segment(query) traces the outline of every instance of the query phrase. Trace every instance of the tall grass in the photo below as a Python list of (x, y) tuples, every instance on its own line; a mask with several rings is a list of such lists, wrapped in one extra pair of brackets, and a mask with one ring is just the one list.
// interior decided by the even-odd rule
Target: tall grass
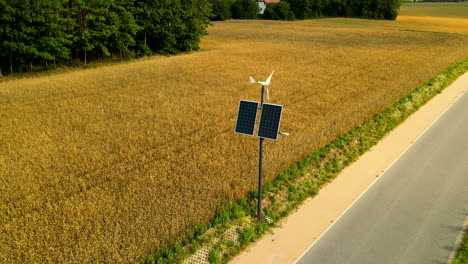
[(307, 155), (396, 101), (437, 73), (468, 55), (468, 35), (402, 31), (377, 28), (354, 28), (323, 20), (298, 22), (232, 21), (215, 23), (202, 43), (203, 52), (171, 57), (158, 57), (137, 62), (26, 79), (2, 81), (0, 88), (0, 263), (45, 262), (64, 263), (105, 262), (124, 263), (148, 254), (172, 241), (180, 239), (186, 228), (209, 220), (225, 200), (237, 200), (256, 187), (257, 145), (255, 138), (234, 134), (233, 129), (239, 99), (258, 100), (259, 88), (248, 84), (248, 75), (262, 79), (275, 68), (270, 102), (284, 105), (282, 130), (291, 133), (290, 137), (265, 144), (265, 177), (267, 181)]
[(468, 263), (468, 230), (465, 230), (465, 233), (463, 241), (461, 245), (461, 247), (457, 253), (456, 257), (455, 258), (452, 262), (451, 264), (463, 264)]

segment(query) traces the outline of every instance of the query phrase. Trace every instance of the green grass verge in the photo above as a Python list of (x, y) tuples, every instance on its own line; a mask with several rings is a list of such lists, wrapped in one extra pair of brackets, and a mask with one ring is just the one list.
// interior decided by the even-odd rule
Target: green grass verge
[[(375, 115), (350, 131), (340, 136), (327, 145), (313, 153), (277, 176), (277, 178), (265, 184), (263, 193), (264, 201), (269, 205), (264, 207), (264, 215), (273, 220), (272, 224), (261, 222), (256, 222), (251, 226), (244, 229), (240, 234), (239, 244), (218, 243), (210, 253), (209, 259), (214, 263), (226, 263), (229, 259), (251, 243), (259, 238), (275, 225), (276, 221), (286, 216), (300, 205), (306, 198), (316, 195), (321, 188), (337, 176), (341, 170), (349, 165), (382, 139), (389, 132), (468, 70), (468, 57), (434, 77), (400, 100), (383, 111)], [(187, 234), (185, 241), (178, 241), (167, 248), (137, 261), (141, 263), (161, 264), (168, 263), (180, 263), (186, 258), (198, 250), (202, 244), (217, 236), (222, 240), (224, 231), (231, 226), (233, 222), (238, 222), (247, 216), (254, 218), (256, 213), (256, 202), (257, 192), (253, 191), (238, 203), (234, 204), (227, 203), (220, 208), (213, 220), (202, 225), (193, 226)], [(459, 256), (460, 262), (453, 263), (466, 263), (467, 253), (466, 249), (467, 241), (465, 237), (464, 249)], [(208, 235), (204, 232), (214, 227), (214, 231)], [(221, 256), (220, 250), (221, 246), (224, 252)]]
[(464, 240), (458, 253), (456, 257), (452, 262), (452, 264), (467, 264), (468, 262), (468, 230), (466, 230)]

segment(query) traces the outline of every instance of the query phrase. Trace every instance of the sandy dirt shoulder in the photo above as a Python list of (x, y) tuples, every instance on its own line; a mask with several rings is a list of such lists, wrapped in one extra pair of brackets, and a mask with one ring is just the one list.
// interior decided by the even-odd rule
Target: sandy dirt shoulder
[(236, 264), (258, 264), (265, 263), (272, 264), (293, 263), (315, 242), (346, 212), (389, 167), (455, 102), (468, 90), (468, 72), (467, 72), (405, 121), (390, 133), (380, 142), (366, 153), (350, 166), (344, 169), (336, 179), (321, 190), (316, 197), (307, 199), (298, 210), (279, 223), (279, 227), (259, 240), (230, 262)]

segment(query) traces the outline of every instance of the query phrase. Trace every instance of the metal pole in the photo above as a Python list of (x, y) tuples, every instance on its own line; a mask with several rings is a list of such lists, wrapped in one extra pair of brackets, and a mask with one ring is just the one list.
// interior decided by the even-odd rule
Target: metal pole
[[(259, 151), (259, 172), (258, 191), (258, 221), (261, 221), (262, 207), (262, 178), (263, 170), (262, 172), (263, 158), (263, 142), (264, 138), (260, 138)], [(261, 109), (263, 109), (264, 95), (264, 87), (262, 84), (261, 95)]]

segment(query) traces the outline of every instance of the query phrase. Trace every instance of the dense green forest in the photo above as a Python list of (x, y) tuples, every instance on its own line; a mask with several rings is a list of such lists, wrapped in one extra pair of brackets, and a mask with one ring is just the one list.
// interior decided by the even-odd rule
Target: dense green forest
[(258, 18), (282, 20), (307, 19), (322, 17), (358, 17), (376, 19), (395, 19), (402, 0), (283, 0), (283, 2), (268, 4), (264, 15), (259, 17), (259, 7), (255, 0), (0, 0), (0, 73), (7, 73), (32, 70), (34, 65), (40, 65), (46, 68), (53, 67), (58, 63), (72, 65), (86, 63), (90, 60), (113, 57), (128, 58), (140, 57), (155, 54), (173, 54), (198, 49), (201, 36), (208, 34), (206, 29), (211, 20), (242, 19), (254, 19)]
[(291, 8), (297, 19), (307, 19), (321, 17), (351, 17), (375, 19), (388, 19), (393, 20), (397, 17), (400, 6), (401, 0), (285, 0), (290, 4)]
[(39, 64), (49, 67), (59, 62), (71, 64), (75, 61), (80, 61), (86, 64), (88, 60), (113, 56), (128, 57), (135, 57), (149, 55), (156, 53), (165, 54), (171, 54), (198, 49), (201, 36), (207, 34), (206, 27), (210, 24), (211, 6), (207, 0), (48, 0), (0, 0), (0, 66), (3, 73), (31, 70), (34, 65)]
[[(396, 19), (400, 6), (401, 0), (283, 0), (279, 3), (268, 3), (264, 14), (261, 18), (266, 19), (283, 20), (306, 19), (326, 17), (348, 17), (378, 19)], [(254, 9), (258, 13), (258, 7), (244, 8), (243, 13), (236, 12), (240, 3), (255, 2), (255, 0), (209, 0), (213, 6), (214, 20), (224, 20), (232, 18), (240, 18), (247, 17), (251, 18), (248, 13)]]

